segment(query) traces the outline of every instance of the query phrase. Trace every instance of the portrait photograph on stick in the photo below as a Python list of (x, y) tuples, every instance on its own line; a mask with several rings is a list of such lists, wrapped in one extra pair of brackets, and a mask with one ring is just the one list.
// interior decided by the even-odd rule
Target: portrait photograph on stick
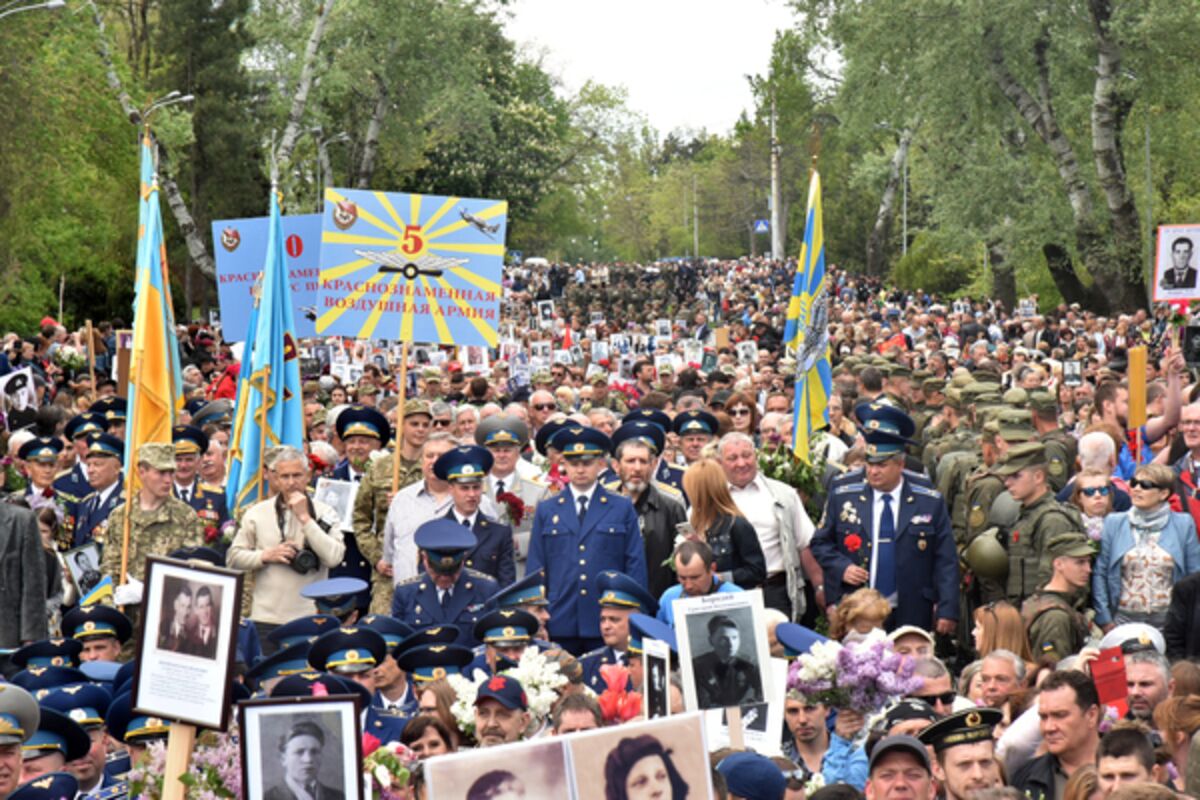
[(243, 793), (246, 800), (295, 800), (300, 797), (315, 800), (363, 800), (362, 753), (358, 705), (360, 700), (353, 696), (328, 695), (246, 701), (238, 705), (243, 775)]
[(100, 546), (98, 542), (92, 541), (70, 550), (62, 554), (62, 558), (71, 581), (80, 597), (84, 597), (101, 581), (103, 576), (100, 572)]
[(426, 762), (426, 775), (430, 798), (461, 798), (465, 800), (485, 800), (496, 798), (570, 797), (566, 749), (562, 739), (550, 738), (504, 745), (439, 757)]
[(224, 730), (228, 723), (237, 633), (241, 603), (242, 573), (152, 556), (147, 559), (145, 589), (137, 664), (133, 686), (133, 706), (141, 713), (173, 719), (206, 728)]
[(1200, 224), (1194, 225), (1167, 225), (1159, 226), (1156, 246), (1155, 275), (1153, 283), (1154, 301), (1192, 300), (1200, 297), (1200, 282), (1198, 276), (1197, 245), (1200, 241)]
[(674, 614), (686, 709), (695, 710), (752, 705), (764, 702), (770, 694), (772, 676), (769, 666), (769, 653), (761, 590), (713, 594), (695, 597), (684, 597), (674, 601)]
[(711, 776), (701, 714), (683, 714), (670, 717), (577, 733), (567, 737), (573, 785), (578, 799), (659, 797), (674, 800), (706, 800), (712, 796)]

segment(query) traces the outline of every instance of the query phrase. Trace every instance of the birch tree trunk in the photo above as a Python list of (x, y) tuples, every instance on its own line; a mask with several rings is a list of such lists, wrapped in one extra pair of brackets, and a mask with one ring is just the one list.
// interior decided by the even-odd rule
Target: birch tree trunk
[(375, 74), (376, 94), (374, 107), (368, 125), (361, 159), (355, 184), (357, 189), (368, 189), (375, 169), (383, 121), (388, 109), (389, 95), (385, 84), (381, 76)]
[(883, 276), (886, 271), (886, 255), (885, 250), (895, 212), (895, 202), (901, 179), (902, 167), (907, 158), (912, 138), (912, 128), (906, 128), (901, 132), (897, 148), (891, 160), (889, 175), (883, 193), (875, 222), (867, 241), (866, 256), (866, 271), (868, 275)]
[(317, 55), (325, 31), (326, 25), (334, 0), (324, 0), (318, 7), (313, 28), (306, 47), (299, 80), (294, 95), (288, 118), (276, 156), (281, 173), (289, 160), (302, 131), (302, 124), (307, 102), (313, 83)]

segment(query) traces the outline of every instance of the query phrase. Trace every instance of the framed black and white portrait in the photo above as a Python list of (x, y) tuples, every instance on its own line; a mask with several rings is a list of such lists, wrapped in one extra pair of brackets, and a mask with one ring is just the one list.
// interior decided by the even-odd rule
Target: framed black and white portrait
[(1154, 302), (1167, 301), (1200, 299), (1200, 282), (1198, 278), (1197, 248), (1200, 243), (1200, 225), (1163, 225), (1158, 228), (1153, 295)]
[(571, 797), (565, 738), (552, 737), (547, 739), (538, 739), (435, 757), (424, 762), (429, 798), (459, 798), (463, 800), (490, 800), (494, 798), (564, 798)]
[(30, 367), (26, 367), (0, 377), (0, 410), (5, 413), (9, 430), (17, 430), (33, 423), (36, 417), (37, 399), (35, 381)]
[(761, 589), (746, 592), (715, 594), (697, 597), (682, 597), (674, 601), (678, 648), (686, 709), (693, 710), (752, 705), (765, 702), (771, 693), (771, 672), (769, 666), (769, 651)]
[(1186, 326), (1183, 330), (1181, 342), (1184, 357), (1187, 365), (1193, 368), (1200, 366), (1200, 326)]
[(654, 335), (658, 339), (663, 339), (670, 340), (672, 337), (672, 327), (670, 319), (659, 319), (655, 321)]
[(1082, 385), (1083, 379), (1083, 360), (1068, 360), (1063, 362), (1062, 369), (1063, 382), (1065, 386), (1078, 386)]
[(244, 797), (248, 800), (292, 800), (300, 797), (363, 800), (362, 756), (358, 697), (333, 695), (321, 697), (300, 697), (245, 701), (239, 705)]
[(536, 304), (539, 323), (539, 327), (548, 328), (552, 326), (554, 317), (554, 301), (549, 300), (539, 301)]
[(643, 692), (645, 713), (648, 719), (670, 716), (670, 649), (667, 643), (659, 640), (646, 638), (642, 640), (643, 650)]
[(71, 582), (74, 586), (80, 599), (84, 597), (100, 583), (103, 577), (100, 572), (100, 544), (95, 541), (91, 541), (81, 546), (72, 549), (62, 554), (63, 562)]
[(758, 359), (758, 346), (756, 342), (752, 341), (743, 341), (737, 343), (736, 349), (738, 357), (739, 364), (748, 365), (756, 364)]
[(326, 504), (336, 511), (340, 523), (339, 528), (348, 531), (353, 529), (352, 516), (358, 485), (352, 481), (342, 481), (323, 477), (318, 479), (314, 494), (314, 500)]
[(147, 557), (137, 664), (133, 681), (133, 708), (141, 713), (176, 720), (206, 728), (223, 730), (227, 727), (231, 700), (233, 671), (242, 587), (242, 572), (153, 556)]

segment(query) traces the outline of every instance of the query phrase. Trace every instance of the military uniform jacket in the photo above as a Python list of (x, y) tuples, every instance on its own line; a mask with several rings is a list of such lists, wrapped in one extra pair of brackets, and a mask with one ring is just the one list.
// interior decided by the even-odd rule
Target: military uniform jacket
[[(354, 503), (352, 518), (353, 532), (361, 557), (371, 569), (383, 556), (383, 533), (389, 507), (388, 497), (391, 487), (393, 456), (389, 451), (386, 456), (378, 456), (371, 460), (361, 478)], [(422, 479), (420, 459), (409, 461), (401, 458), (399, 490)], [(338, 480), (350, 480), (348, 466), (343, 477)]]
[(682, 500), (686, 504), (686, 496), (683, 490), (683, 477), (685, 470), (679, 467), (669, 464), (664, 460), (660, 459), (658, 467), (654, 475), (654, 479), (660, 484), (664, 484), (676, 490), (680, 495)]
[(751, 663), (735, 656), (728, 664), (722, 664), (715, 653), (709, 652), (693, 660), (693, 671), (699, 708), (703, 709), (760, 703), (764, 699), (759, 672)]
[(599, 636), (599, 610), (596, 580), (603, 570), (621, 571), (643, 585), (647, 585), (647, 569), (644, 547), (635, 509), (628, 498), (614, 494), (597, 484), (583, 520), (579, 520), (573, 492), (568, 488), (540, 504), (535, 514), (527, 565), (528, 574), (544, 568), (551, 614), (548, 633), (551, 639)]
[[(131, 510), (127, 568), (128, 576), (144, 581), (144, 560), (149, 554), (165, 555), (179, 548), (204, 545), (203, 527), (199, 518), (190, 506), (173, 497), (168, 497), (160, 507), (153, 511), (143, 511), (136, 499), (128, 506)], [(123, 583), (120, 573), (126, 505), (119, 505), (109, 516), (108, 537), (102, 553), (101, 573), (110, 576), (117, 585)]]
[(1072, 506), (1058, 502), (1052, 491), (1047, 491), (1041, 498), (1022, 508), (1020, 516), (1009, 534), (1007, 545), (1009, 553), (1009, 567), (1006, 592), (1009, 600), (1017, 605), (1052, 578), (1052, 559), (1045, 547), (1048, 540), (1061, 533), (1084, 530), (1079, 511)]
[(66, 470), (58, 475), (52, 485), (56, 493), (56, 497), (64, 512), (63, 525), (63, 535), (72, 535), (76, 526), (80, 502), (93, 491), (87, 479), (86, 471), (83, 464), (77, 461), (70, 470)]
[(485, 484), (486, 494), (493, 502), (501, 515), (499, 519), (512, 527), (516, 541), (515, 557), (519, 560), (525, 560), (528, 552), (529, 538), (533, 523), (536, 506), (550, 494), (546, 486), (521, 476), (519, 468), (504, 479), (504, 492), (516, 495), (524, 504), (525, 512), (519, 525), (512, 525), (512, 520), (508, 518), (508, 506), (498, 500), (497, 482), (493, 476), (489, 476)]
[[(205, 532), (206, 541), (211, 541), (219, 536), (221, 528), (229, 519), (224, 491), (219, 487), (196, 480), (191, 487), (187, 504), (191, 506), (200, 519)], [(179, 497), (177, 486), (172, 486), (173, 497)]]
[(487, 599), (499, 590), (499, 584), (492, 578), (484, 573), (467, 568), (461, 571), (453, 587), (445, 608), (441, 605), (435, 581), (429, 576), (424, 574), (412, 577), (396, 585), (390, 615), (415, 628), (439, 625), (455, 625), (459, 630), (458, 643), (468, 645), (473, 642), (472, 632), (474, 624), (484, 612)]
[(1074, 438), (1061, 429), (1056, 429), (1038, 437), (1045, 447), (1046, 459), (1047, 481), (1055, 493), (1062, 491), (1069, 480), (1073, 471), (1077, 450), (1077, 444)]
[(603, 646), (582, 655), (579, 659), (583, 674), (583, 682), (597, 694), (601, 693), (608, 687), (601, 675), (600, 668), (605, 665), (614, 664), (628, 665), (629, 661), (628, 653), (623, 654), (608, 646)]
[(1035, 657), (1050, 656), (1056, 660), (1060, 660), (1081, 650), (1088, 637), (1090, 624), (1086, 616), (1077, 609), (1068, 596), (1059, 592), (1042, 589), (1026, 599), (1021, 608), (1021, 617), (1028, 634), (1032, 652)]
[(988, 523), (990, 510), (997, 497), (1006, 490), (1002, 478), (992, 472), (986, 466), (982, 465), (967, 478), (966, 497), (965, 537), (963, 541), (964, 546), (989, 527)]
[(411, 717), (403, 713), (381, 708), (371, 705), (366, 710), (363, 720), (363, 733), (369, 733), (382, 743), (399, 742), (404, 729)]
[[(488, 517), (481, 512), (477, 512), (472, 530), (477, 540), (476, 546), (468, 552), (464, 563), (466, 567), (486, 574), (494, 579), (502, 587), (511, 585), (516, 579), (512, 528)], [(445, 516), (449, 520), (457, 521), (456, 512), (452, 509)]]
[(102, 502), (101, 493), (94, 491), (80, 503), (74, 534), (74, 546), (80, 546), (92, 540), (103, 542), (107, 539), (108, 520), (113, 510), (124, 503), (123, 487), (123, 475), (115, 487)]
[[(892, 626), (912, 625), (932, 630), (935, 605), (938, 618), (957, 620), (959, 613), (959, 576), (958, 559), (947, 510), (940, 493), (905, 480), (901, 486), (900, 501), (896, 510), (894, 556), (898, 599), (892, 615)], [(813, 536), (811, 548), (824, 573), (827, 602), (832, 605), (857, 588), (841, 581), (847, 566), (858, 565), (870, 571), (873, 536), (873, 490), (865, 483), (835, 485), (829, 496), (822, 525)]]

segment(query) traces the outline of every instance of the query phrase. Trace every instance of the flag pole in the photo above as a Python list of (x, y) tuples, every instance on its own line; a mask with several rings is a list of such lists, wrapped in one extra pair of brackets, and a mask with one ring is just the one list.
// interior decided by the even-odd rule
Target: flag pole
[[(266, 402), (267, 394), (269, 390), (270, 363), (263, 366), (263, 376), (260, 390), (261, 398), (260, 402), (259, 437), (259, 449), (258, 468), (256, 478), (257, 483), (256, 502), (260, 502), (265, 499), (263, 491), (263, 478), (266, 446), (267, 416), (268, 406)], [(249, 389), (253, 389), (253, 384), (249, 383)]]
[(95, 375), (95, 358), (94, 333), (91, 319), (86, 319), (86, 331), (88, 360), (89, 378), (92, 392), (94, 398), (96, 392)]
[(398, 399), (395, 432), (396, 445), (393, 460), (391, 490), (393, 495), (398, 491), (399, 485), (403, 440), (403, 428), (404, 424), (407, 382), (409, 344), (407, 340), (401, 342), (401, 359), (398, 386)]

